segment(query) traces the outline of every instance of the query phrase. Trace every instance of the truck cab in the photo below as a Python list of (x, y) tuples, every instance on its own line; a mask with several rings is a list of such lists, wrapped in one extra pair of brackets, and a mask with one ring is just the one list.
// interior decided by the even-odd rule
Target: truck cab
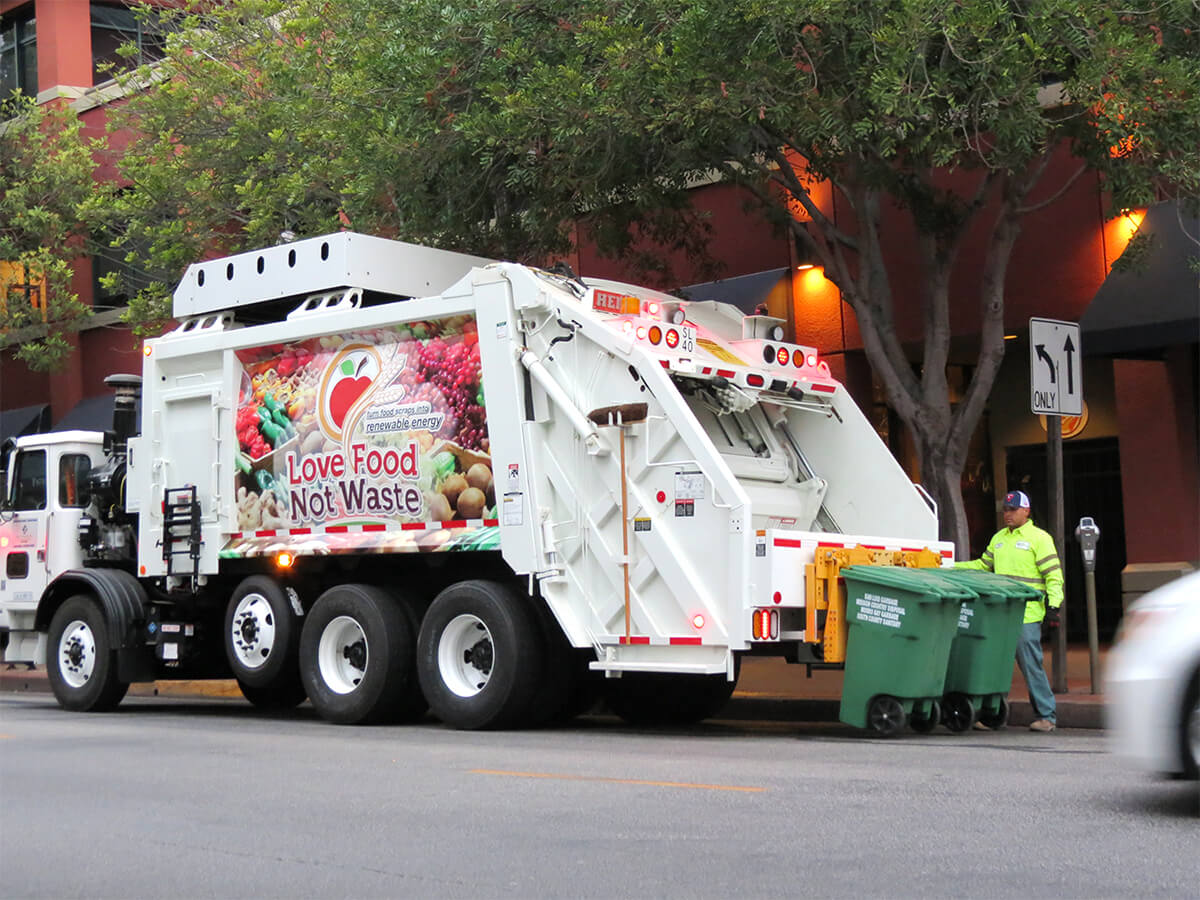
[(62, 572), (83, 566), (84, 554), (78, 536), (80, 523), (91, 500), (89, 483), (92, 471), (104, 463), (103, 433), (91, 431), (70, 431), (21, 437), (7, 442), (3, 450), (4, 474), (0, 495), (0, 637), (7, 658), (45, 662), (45, 634), (35, 631), (34, 619), (39, 601), (50, 582)]

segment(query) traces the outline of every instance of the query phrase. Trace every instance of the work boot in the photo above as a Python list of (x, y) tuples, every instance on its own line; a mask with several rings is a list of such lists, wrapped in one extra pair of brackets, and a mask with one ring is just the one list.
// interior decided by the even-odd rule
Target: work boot
[(992, 729), (987, 725), (980, 721), (976, 721), (973, 726), (974, 730), (985, 731), (991, 731)]
[(1056, 730), (1056, 724), (1048, 719), (1038, 719), (1030, 724), (1029, 729), (1032, 731), (1047, 733)]

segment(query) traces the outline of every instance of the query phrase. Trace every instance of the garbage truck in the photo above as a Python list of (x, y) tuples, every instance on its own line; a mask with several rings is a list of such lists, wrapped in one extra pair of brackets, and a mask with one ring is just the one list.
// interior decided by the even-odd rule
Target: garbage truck
[(115, 413), (109, 432), (69, 431), (19, 437), (5, 447), (0, 539), (0, 629), (5, 661), (44, 664), (57, 703), (70, 710), (111, 710), (136, 681), (233, 677), (249, 702), (278, 709), (310, 700), (320, 717), (336, 723), (396, 722), (432, 714), (454, 729), (521, 727), (570, 717), (602, 693), (613, 710), (632, 722), (699, 720), (716, 712), (732, 693), (744, 655), (766, 655), (817, 668), (845, 665), (847, 620), (840, 567), (857, 564), (935, 566), (952, 562), (953, 545), (939, 541), (934, 503), (907, 476), (815, 348), (785, 341), (783, 320), (625, 284), (343, 232), (192, 264), (174, 294), (172, 330), (144, 342), (142, 374), (109, 376)]

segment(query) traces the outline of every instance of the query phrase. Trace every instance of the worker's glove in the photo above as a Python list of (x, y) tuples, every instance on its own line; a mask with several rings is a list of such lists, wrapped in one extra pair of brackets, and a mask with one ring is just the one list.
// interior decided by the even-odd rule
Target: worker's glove
[(1051, 630), (1058, 628), (1060, 624), (1060, 611), (1058, 607), (1052, 607), (1048, 606), (1045, 615), (1043, 622), (1044, 629)]

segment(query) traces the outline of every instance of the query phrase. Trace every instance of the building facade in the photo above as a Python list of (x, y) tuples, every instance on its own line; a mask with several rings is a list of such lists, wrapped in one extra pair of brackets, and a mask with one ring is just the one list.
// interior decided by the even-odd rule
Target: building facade
[[(1190, 319), (1135, 343), (1104, 344), (1099, 355), (1090, 355), (1085, 319), (1084, 415), (1063, 420), (1067, 544), (1063, 549), (1071, 609), (1083, 611), (1082, 572), (1073, 530), (1080, 516), (1092, 516), (1101, 527), (1098, 578), (1101, 635), (1111, 636), (1125, 601), (1165, 578), (1200, 562), (1200, 459), (1197, 294), (1193, 292)], [(1014, 250), (1006, 284), (1006, 358), (972, 449), (963, 483), (974, 544), (982, 545), (999, 522), (999, 498), (1010, 489), (1027, 490), (1044, 525), (1046, 513), (1046, 423), (1030, 412), (1028, 320), (1034, 316), (1075, 321), (1083, 319), (1144, 213), (1112, 216), (1098, 178), (1081, 178), (1056, 202), (1028, 216)], [(710, 184), (694, 190), (695, 205), (710, 214), (719, 282), (682, 255), (667, 253), (673, 287), (690, 286), (696, 297), (718, 296), (753, 306), (765, 302), (772, 314), (787, 320), (797, 342), (815, 346), (862, 405), (915, 479), (920, 477), (911, 443), (888, 408), (867, 364), (854, 315), (819, 269), (798, 258), (793, 242), (747, 210), (745, 199), (732, 185)], [(106, 106), (115, 94), (105, 64), (116, 62), (115, 47), (132, 39), (151, 57), (157, 48), (122, 3), (81, 0), (0, 0), (0, 89), (19, 88), (43, 102), (70, 102), (92, 136), (104, 133)], [(82, 257), (76, 267), (74, 290), (98, 312), (75, 338), (75, 350), (63, 372), (47, 375), (30, 372), (6, 350), (0, 357), (0, 399), (6, 430), (81, 423), (90, 403), (106, 394), (102, 379), (109, 374), (141, 370), (137, 341), (119, 322), (120, 297), (103, 297), (96, 284), (104, 262)], [(898, 335), (917, 351), (920, 345), (919, 278), (913, 234), (898, 210), (888, 210), (886, 255), (896, 294)], [(983, 236), (969, 240), (956, 271), (951, 384), (960, 387), (969, 379), (978, 345), (973, 325), (978, 298), (971, 276), (983, 264)], [(573, 264), (579, 274), (639, 281), (645, 277), (594, 251), (583, 228)], [(835, 219), (849, 215), (830, 195), (825, 211)], [(1064, 180), (1071, 160), (1064, 154), (1055, 162)], [(1073, 617), (1072, 637), (1082, 635), (1083, 615)], [(1136, 282), (1129, 314), (1136, 325), (1138, 309)], [(1195, 275), (1179, 289), (1196, 292)], [(112, 178), (112, 168), (102, 165), (101, 177)]]

